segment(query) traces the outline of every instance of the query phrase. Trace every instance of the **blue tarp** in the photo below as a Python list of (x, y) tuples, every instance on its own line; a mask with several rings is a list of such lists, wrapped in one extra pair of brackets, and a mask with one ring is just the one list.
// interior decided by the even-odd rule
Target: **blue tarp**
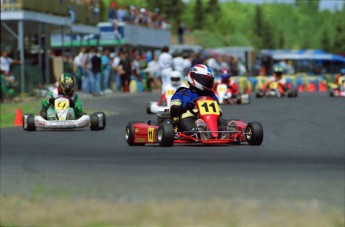
[(316, 50), (264, 50), (260, 53), (272, 55), (272, 58), (275, 60), (287, 59), (298, 60), (315, 60), (336, 61), (345, 62), (345, 57), (333, 54), (330, 54), (318, 49), (314, 49)]

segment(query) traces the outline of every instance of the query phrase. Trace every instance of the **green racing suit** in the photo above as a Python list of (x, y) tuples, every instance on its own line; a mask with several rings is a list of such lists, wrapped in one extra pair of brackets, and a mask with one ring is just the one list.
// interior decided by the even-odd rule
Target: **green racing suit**
[(59, 89), (54, 89), (53, 91), (49, 91), (46, 98), (42, 100), (41, 105), (41, 116), (47, 119), (47, 112), (50, 108), (54, 108), (52, 104), (51, 105), (50, 100), (55, 99), (59, 97), (65, 97), (70, 99), (73, 103), (74, 104), (73, 107), (71, 106), (73, 108), (76, 119), (80, 118), (83, 114), (83, 109), (82, 104), (77, 93), (73, 93), (73, 94), (68, 96), (64, 95), (57, 90)]

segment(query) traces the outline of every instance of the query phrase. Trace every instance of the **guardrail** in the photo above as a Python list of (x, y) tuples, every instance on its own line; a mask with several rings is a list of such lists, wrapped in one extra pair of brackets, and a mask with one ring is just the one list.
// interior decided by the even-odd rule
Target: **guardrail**
[(99, 14), (94, 12), (91, 7), (91, 11), (86, 4), (79, 4), (65, 0), (64, 1), (56, 0), (43, 0), (45, 1), (39, 0), (2, 0), (1, 7), (1, 11), (13, 11), (24, 10), (37, 12), (56, 15), (69, 17), (70, 15), (69, 10), (73, 10), (76, 17), (75, 23), (79, 23), (86, 24), (95, 25), (99, 22), (100, 18)]

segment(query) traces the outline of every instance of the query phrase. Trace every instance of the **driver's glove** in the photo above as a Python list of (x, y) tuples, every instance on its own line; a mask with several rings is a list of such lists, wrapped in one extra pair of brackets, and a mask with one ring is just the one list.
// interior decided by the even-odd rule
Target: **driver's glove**
[(53, 98), (51, 98), (48, 100), (51, 105), (54, 105), (55, 98), (51, 97)]
[(193, 110), (195, 108), (195, 104), (191, 102), (187, 102), (186, 105), (186, 109), (189, 110)]
[(76, 107), (75, 106), (75, 102), (71, 99), (69, 99), (69, 103), (70, 101), (69, 106), (72, 108)]

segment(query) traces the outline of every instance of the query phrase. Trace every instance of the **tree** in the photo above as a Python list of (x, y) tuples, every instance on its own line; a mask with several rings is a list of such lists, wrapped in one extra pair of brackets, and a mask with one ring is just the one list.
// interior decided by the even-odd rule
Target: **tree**
[(148, 9), (152, 11), (155, 11), (155, 9), (159, 9), (159, 13), (163, 15), (169, 20), (175, 23), (176, 24), (179, 18), (181, 18), (182, 13), (183, 15), (184, 3), (180, 0), (167, 0), (163, 1), (149, 0), (145, 0), (147, 1)]
[(194, 8), (194, 23), (193, 25), (194, 29), (202, 29), (204, 24), (204, 10), (202, 0), (196, 0)]
[(219, 16), (221, 9), (218, 3), (218, 0), (209, 0), (208, 2), (207, 9), (207, 13), (211, 14), (215, 17)]
[(253, 30), (254, 34), (253, 39), (254, 45), (257, 47), (262, 47), (263, 45), (263, 41), (262, 39), (264, 34), (263, 31), (264, 24), (263, 20), (262, 11), (262, 7), (259, 5), (257, 5), (255, 9), (255, 13), (253, 27), (254, 25)]
[(273, 30), (271, 24), (267, 21), (266, 20), (263, 24), (262, 31), (261, 44), (260, 48), (267, 49), (272, 49), (276, 48), (275, 43), (275, 39)]
[(329, 32), (327, 28), (326, 27), (323, 31), (323, 32), (321, 40), (321, 45), (323, 50), (327, 52), (330, 52), (332, 47), (331, 46), (330, 37)]
[(341, 21), (342, 22), (338, 22), (337, 26), (336, 24), (335, 32), (334, 43), (333, 50), (336, 52), (341, 53), (345, 53), (345, 26), (343, 22)]
[(278, 34), (279, 32), (278, 40), (279, 38), (278, 43), (278, 48), (280, 49), (284, 49), (285, 45), (285, 40), (283, 31), (279, 31)]
[(319, 6), (320, 0), (295, 0), (295, 6), (302, 8), (302, 9), (308, 13), (310, 13), (314, 14), (318, 12), (319, 8)]

